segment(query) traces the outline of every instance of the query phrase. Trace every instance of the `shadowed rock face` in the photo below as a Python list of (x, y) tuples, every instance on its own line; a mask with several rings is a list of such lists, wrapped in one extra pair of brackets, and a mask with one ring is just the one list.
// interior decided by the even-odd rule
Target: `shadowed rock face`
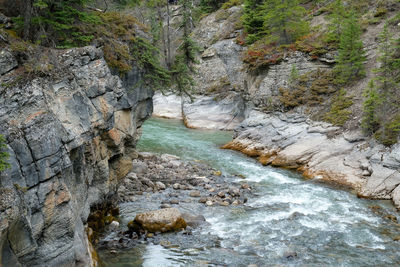
[[(80, 48), (57, 52), (56, 65), (57, 71), (56, 75), (35, 78), (21, 84), (0, 88), (0, 133), (6, 137), (11, 167), (1, 174), (0, 222), (0, 265), (7, 266), (29, 265), (34, 266), (84, 266), (92, 264), (84, 227), (91, 205), (102, 200), (106, 196), (114, 191), (119, 180), (125, 176), (132, 168), (132, 159), (136, 157), (135, 146), (140, 134), (140, 125), (152, 112), (152, 89), (132, 86), (142, 77), (140, 71), (135, 68), (122, 80), (117, 76), (112, 74), (103, 58), (101, 51), (93, 47)], [(13, 75), (17, 75), (18, 69), (0, 76), (1, 83), (7, 83)]]

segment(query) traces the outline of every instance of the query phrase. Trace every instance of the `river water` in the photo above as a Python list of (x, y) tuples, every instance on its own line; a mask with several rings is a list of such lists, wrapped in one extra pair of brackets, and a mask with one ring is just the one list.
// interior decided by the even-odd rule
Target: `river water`
[[(244, 175), (245, 179), (253, 188), (254, 194), (244, 206), (232, 207), (206, 207), (202, 204), (186, 204), (178, 208), (203, 215), (210, 224), (194, 230), (191, 236), (179, 234), (165, 234), (154, 243), (145, 241), (133, 249), (118, 251), (116, 255), (101, 251), (100, 256), (106, 266), (246, 266), (250, 264), (261, 266), (400, 266), (400, 243), (392, 240), (400, 234), (399, 226), (381, 214), (391, 214), (397, 216), (395, 209), (389, 202), (358, 199), (354, 194), (312, 181), (303, 179), (300, 175), (289, 171), (263, 166), (253, 159), (233, 151), (218, 148), (232, 139), (230, 132), (195, 130), (185, 128), (181, 121), (158, 119), (150, 119), (143, 125), (143, 134), (137, 148), (142, 151), (173, 154), (188, 160), (198, 160), (206, 163), (228, 175)], [(152, 204), (152, 196), (147, 196), (145, 201), (120, 204), (123, 224), (133, 218), (136, 213), (150, 209), (155, 209), (159, 207)]]

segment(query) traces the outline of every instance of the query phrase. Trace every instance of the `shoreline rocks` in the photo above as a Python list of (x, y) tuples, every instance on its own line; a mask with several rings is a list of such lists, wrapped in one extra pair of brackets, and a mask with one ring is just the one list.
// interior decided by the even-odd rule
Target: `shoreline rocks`
[(183, 161), (178, 157), (166, 154), (159, 155), (146, 152), (138, 154), (138, 158), (133, 161), (133, 166), (132, 170), (124, 179), (118, 190), (118, 197), (121, 202), (125, 202), (136, 201), (137, 197), (142, 195), (148, 192), (153, 193), (157, 192), (164, 195), (165, 199), (160, 207), (170, 207), (167, 205), (177, 205), (181, 202), (189, 201), (199, 203), (213, 203), (210, 205), (218, 205), (225, 201), (230, 205), (238, 205), (243, 204), (246, 199), (246, 193), (251, 192), (251, 187), (244, 182), (238, 183), (231, 181), (220, 172), (202, 163), (187, 161)]
[(396, 206), (400, 208), (400, 144), (395, 145), (391, 148), (386, 148), (381, 145), (368, 142), (359, 132), (347, 133), (342, 133), (328, 123), (310, 121), (300, 115), (283, 113), (268, 114), (255, 111), (251, 111), (247, 119), (236, 129), (233, 141), (227, 144), (223, 148), (239, 151), (251, 157), (255, 157), (264, 165), (269, 165), (298, 171), (308, 178), (344, 185), (356, 190), (359, 197), (375, 199), (392, 199)]
[(186, 228), (187, 224), (179, 210), (175, 208), (167, 208), (163, 209), (137, 214), (134, 220), (135, 224), (136, 223), (143, 229), (152, 233), (160, 232), (163, 233), (165, 232), (181, 230)]

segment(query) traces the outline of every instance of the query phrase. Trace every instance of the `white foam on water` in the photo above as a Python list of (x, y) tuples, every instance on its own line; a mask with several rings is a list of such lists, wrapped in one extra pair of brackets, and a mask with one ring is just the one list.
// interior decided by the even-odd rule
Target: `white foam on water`
[(181, 266), (175, 261), (171, 260), (171, 255), (170, 255), (168, 250), (164, 249), (162, 246), (158, 245), (149, 244), (146, 248), (146, 251), (143, 257), (143, 267), (153, 267), (157, 266), (162, 267), (172, 267)]
[(330, 225), (324, 221), (315, 219), (312, 219), (312, 220), (308, 218), (301, 218), (299, 221), (303, 226), (314, 229), (319, 229), (323, 231), (327, 231), (327, 230), (331, 229)]
[(246, 171), (248, 171), (248, 176), (247, 174), (246, 180), (253, 182), (259, 182), (266, 181), (277, 184), (298, 184), (300, 183), (297, 179), (289, 177), (281, 173), (275, 171), (271, 169), (266, 169), (266, 167), (261, 165), (259, 166), (255, 164), (250, 164), (247, 162), (240, 162), (236, 163), (246, 168)]

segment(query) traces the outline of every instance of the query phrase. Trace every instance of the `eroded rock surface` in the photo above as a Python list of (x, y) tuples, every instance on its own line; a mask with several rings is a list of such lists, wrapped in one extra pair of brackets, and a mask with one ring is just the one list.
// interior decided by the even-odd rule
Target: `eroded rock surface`
[(154, 97), (154, 116), (158, 117), (174, 119), (183, 119), (186, 126), (191, 128), (230, 130), (236, 128), (245, 117), (246, 107), (244, 100), (239, 93), (231, 91), (223, 94), (206, 96), (195, 95), (192, 102), (188, 97), (183, 98), (174, 94), (167, 95), (167, 96), (157, 93)]
[(139, 136), (141, 123), (151, 114), (152, 106), (151, 99), (153, 92), (145, 87), (135, 87), (127, 90), (141, 78), (140, 70), (134, 69), (123, 82), (119, 77), (112, 74), (103, 58), (101, 50), (91, 47), (85, 47), (70, 50), (56, 51), (55, 65), (57, 69), (53, 74), (28, 80), (22, 83), (12, 83), (13, 71), (7, 73), (0, 77), (2, 84), (10, 84), (0, 88), (0, 133), (6, 137), (11, 167), (1, 174), (1, 188), (14, 196), (1, 198), (0, 206), (4, 206), (1, 211), (0, 254), (0, 265), (7, 266), (86, 266), (92, 264), (84, 227), (91, 205), (99, 201), (115, 189), (116, 184), (132, 170), (132, 160), (136, 157), (135, 146)]
[(250, 156), (257, 157), (260, 162), (264, 164), (298, 170), (307, 177), (329, 181), (348, 186), (357, 190), (359, 196), (371, 198), (388, 199), (393, 199), (394, 203), (399, 207), (400, 163), (399, 156), (400, 146), (396, 145), (391, 148), (386, 148), (380, 145), (365, 141), (361, 133), (357, 132), (350, 132), (342, 133), (339, 128), (326, 123), (312, 121), (301, 115), (285, 113), (267, 114), (256, 111), (252, 111), (249, 116), (236, 130), (234, 140), (226, 145), (225, 148), (237, 150)]

